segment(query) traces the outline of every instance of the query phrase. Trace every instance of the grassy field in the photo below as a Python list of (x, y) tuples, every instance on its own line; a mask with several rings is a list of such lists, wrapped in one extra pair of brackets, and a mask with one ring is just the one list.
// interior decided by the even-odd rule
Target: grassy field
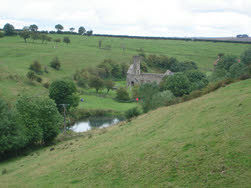
[[(43, 44), (39, 41), (34, 43), (31, 41), (25, 45), (23, 39), (17, 36), (11, 37), (5, 37), (0, 39), (0, 96), (13, 104), (16, 100), (17, 95), (23, 91), (28, 91), (36, 95), (43, 94), (47, 95), (48, 91), (39, 83), (30, 83), (26, 76), (30, 65), (34, 60), (38, 60), (42, 65), (48, 67), (49, 73), (45, 73), (42, 75), (43, 83), (52, 81), (58, 79), (71, 79), (76, 70), (86, 67), (95, 66), (101, 62), (106, 58), (110, 58), (118, 62), (129, 62), (132, 60), (132, 56), (138, 54), (138, 51), (141, 47), (147, 55), (152, 54), (165, 55), (175, 57), (181, 60), (191, 60), (196, 62), (201, 70), (209, 74), (218, 53), (221, 53), (239, 55), (250, 45), (246, 44), (219, 43), (207, 42), (182, 41), (170, 40), (152, 40), (138, 39), (118, 38), (77, 36), (69, 35), (72, 44), (67, 45), (63, 43), (57, 44), (51, 42), (47, 44)], [(58, 56), (61, 62), (62, 68), (59, 72), (49, 67), (49, 62), (56, 56)], [(102, 46), (105, 47), (109, 45), (111, 46), (111, 50), (99, 49), (98, 46), (98, 41), (102, 39)], [(104, 99), (100, 97), (99, 101), (103, 101), (104, 103), (102, 107), (107, 109), (112, 108)], [(58, 38), (62, 38), (66, 35), (50, 35), (53, 39)], [(126, 49), (124, 53), (122, 49), (123, 45)], [(121, 87), (124, 82), (119, 83)], [(128, 107), (120, 107), (125, 109)]]
[(72, 140), (63, 142), (34, 152), (25, 157), (21, 157), (0, 163), (0, 170), (6, 169), (7, 173), (0, 176), (0, 187), (127, 187), (226, 187), (239, 187), (248, 188), (251, 184), (251, 104), (251, 79), (229, 85), (214, 92), (197, 99), (168, 107), (164, 107), (143, 115), (127, 123), (122, 123), (106, 129), (94, 130)]

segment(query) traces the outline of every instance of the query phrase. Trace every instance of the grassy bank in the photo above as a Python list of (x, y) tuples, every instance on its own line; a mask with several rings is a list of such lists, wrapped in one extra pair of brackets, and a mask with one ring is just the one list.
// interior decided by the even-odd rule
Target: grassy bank
[(6, 173), (0, 176), (0, 187), (7, 187), (122, 187), (249, 187), (251, 183), (251, 149), (251, 117), (251, 79), (229, 85), (214, 92), (197, 99), (168, 107), (164, 107), (140, 116), (132, 121), (108, 128), (99, 130), (94, 130), (72, 140), (61, 142), (56, 145), (39, 150), (25, 157), (21, 157), (0, 163), (1, 171), (6, 169)]

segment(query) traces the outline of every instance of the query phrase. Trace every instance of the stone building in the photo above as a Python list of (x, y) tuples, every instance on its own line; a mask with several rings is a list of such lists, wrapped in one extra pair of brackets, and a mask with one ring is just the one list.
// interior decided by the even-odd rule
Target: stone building
[(141, 62), (140, 56), (134, 56), (133, 59), (133, 64), (131, 64), (127, 72), (127, 85), (128, 87), (136, 85), (138, 85), (146, 83), (151, 83), (155, 82), (158, 84), (160, 83), (163, 78), (164, 77), (169, 75), (173, 75), (174, 73), (169, 70), (167, 70), (164, 74), (152, 73), (141, 73), (140, 68), (140, 60)]

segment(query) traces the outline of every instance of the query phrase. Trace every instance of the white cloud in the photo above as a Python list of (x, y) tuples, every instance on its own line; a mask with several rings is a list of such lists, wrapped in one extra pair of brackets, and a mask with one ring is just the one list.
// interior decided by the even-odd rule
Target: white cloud
[(120, 34), (150, 36), (217, 36), (231, 36), (240, 33), (250, 33), (251, 29), (251, 1), (249, 0), (166, 0), (129, 0), (125, 1), (117, 0), (108, 0), (104, 1), (92, 0), (73, 0), (69, 1), (55, 0), (10, 0), (1, 2), (0, 13), (0, 28), (4, 24), (8, 22), (12, 23), (16, 28), (21, 28), (26, 25), (34, 23), (38, 25), (40, 29), (45, 29), (50, 30), (54, 29), (55, 24), (61, 23), (67, 31), (71, 27), (77, 28), (82, 25), (88, 29), (93, 29), (95, 33)]

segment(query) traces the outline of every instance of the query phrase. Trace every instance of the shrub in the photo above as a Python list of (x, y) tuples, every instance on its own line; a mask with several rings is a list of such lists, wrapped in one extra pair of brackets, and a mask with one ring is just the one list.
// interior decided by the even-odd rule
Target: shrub
[(112, 80), (107, 80), (105, 81), (104, 82), (104, 86), (106, 87), (107, 91), (108, 94), (109, 90), (113, 88), (115, 84)]
[(126, 101), (130, 99), (129, 95), (126, 89), (127, 88), (122, 88), (122, 87), (118, 89), (117, 89), (116, 93), (116, 97), (117, 99), (122, 101)]
[(100, 78), (96, 76), (92, 76), (89, 81), (89, 85), (91, 88), (95, 88), (97, 93), (98, 93), (99, 90), (104, 88), (104, 81)]
[(26, 75), (28, 79), (32, 81), (36, 79), (36, 76), (34, 71), (29, 71)]
[(77, 84), (78, 86), (82, 88), (87, 88), (88, 86), (88, 79), (83, 78), (85, 77), (80, 77), (79, 79), (78, 77)]
[(67, 44), (71, 43), (70, 42), (70, 38), (68, 37), (64, 37), (63, 39), (63, 43), (64, 42)]
[(50, 62), (50, 66), (55, 69), (58, 70), (60, 69), (61, 65), (60, 61), (59, 61), (58, 57), (56, 57)]
[(4, 33), (2, 32), (0, 32), (0, 38), (3, 38), (4, 37)]
[(48, 89), (50, 86), (49, 82), (47, 82), (43, 84), (44, 87)]
[(16, 105), (18, 116), (18, 121), (20, 124), (25, 126), (28, 140), (29, 144), (47, 144), (51, 142), (59, 133), (61, 124), (62, 124), (63, 118), (59, 113), (56, 106), (55, 102), (47, 97), (35, 97), (28, 95), (23, 95), (18, 98)]
[(37, 76), (36, 79), (37, 82), (42, 83), (42, 78)]
[(136, 117), (141, 114), (140, 113), (140, 112), (138, 108), (137, 107), (133, 107), (135, 108), (130, 109), (125, 112), (125, 115), (127, 119), (132, 119), (130, 118)]
[(172, 92), (168, 90), (166, 90), (162, 92), (159, 92), (153, 95), (151, 102), (152, 102), (150, 109), (155, 109), (159, 107), (164, 106), (170, 102), (172, 99), (173, 101), (174, 96)]

